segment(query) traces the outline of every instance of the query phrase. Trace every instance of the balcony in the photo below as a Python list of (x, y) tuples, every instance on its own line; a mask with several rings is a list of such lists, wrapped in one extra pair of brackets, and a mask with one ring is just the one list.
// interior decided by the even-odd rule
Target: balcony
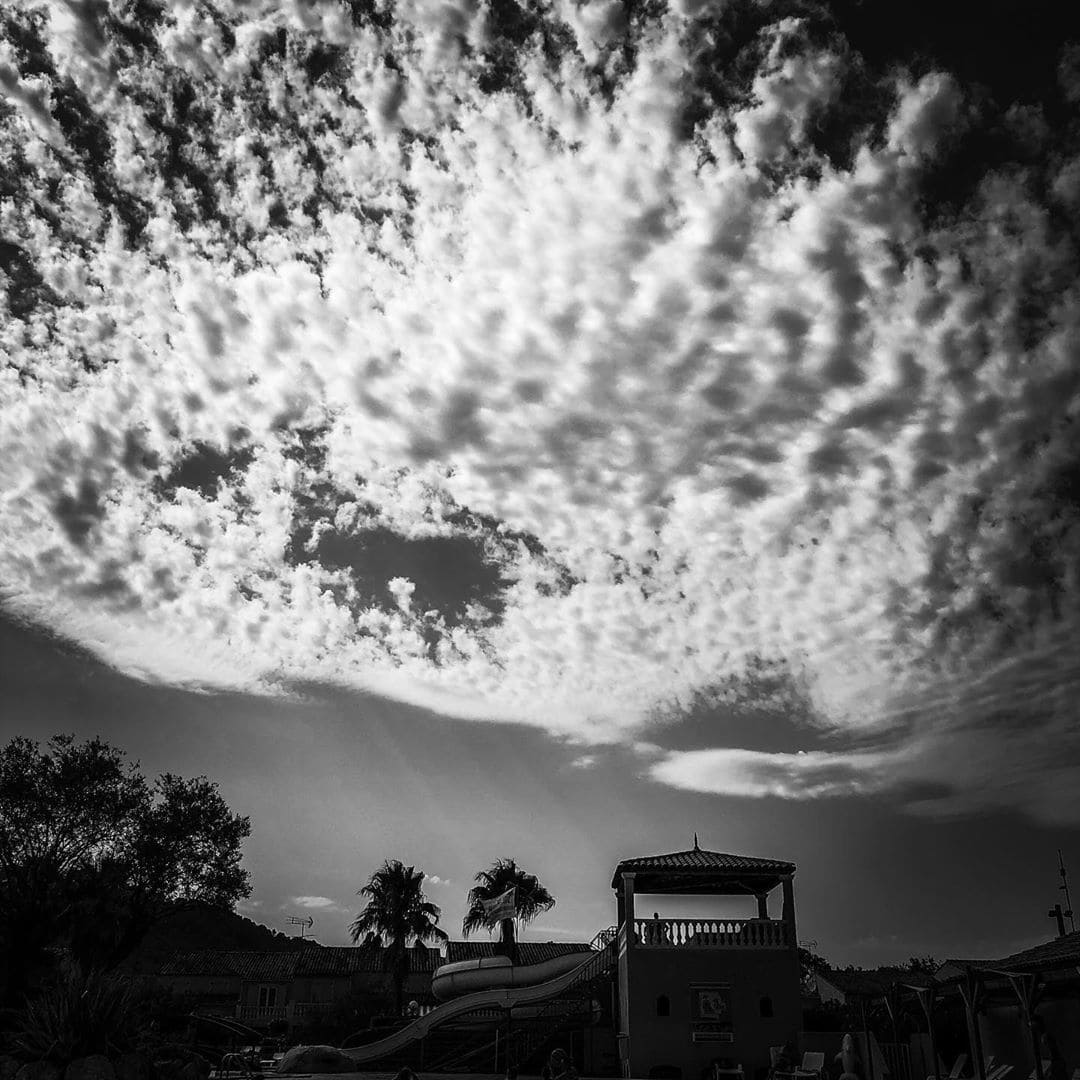
[(239, 1004), (236, 1008), (236, 1019), (249, 1022), (268, 1023), (272, 1021), (286, 1018), (287, 1009), (285, 1005), (266, 1006)]
[(311, 1021), (331, 1015), (335, 1008), (336, 1003), (331, 1001), (325, 1002), (297, 1002), (287, 1006), (289, 1013), (289, 1019), (293, 1021)]
[(633, 925), (635, 933), (633, 948), (666, 949), (684, 948), (697, 949), (780, 949), (794, 946), (787, 923), (781, 920), (752, 918), (731, 920), (683, 919), (635, 919)]

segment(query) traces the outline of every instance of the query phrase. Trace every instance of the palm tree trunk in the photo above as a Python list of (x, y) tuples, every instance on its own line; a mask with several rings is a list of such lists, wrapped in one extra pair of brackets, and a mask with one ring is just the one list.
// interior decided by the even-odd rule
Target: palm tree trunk
[(408, 953), (395, 942), (394, 949), (392, 973), (394, 992), (395, 1014), (398, 1018), (402, 1015), (404, 1002), (404, 989), (408, 967)]
[(518, 955), (517, 945), (515, 937), (515, 929), (514, 918), (500, 920), (500, 943), (502, 947), (501, 952), (510, 958), (512, 963), (517, 963)]

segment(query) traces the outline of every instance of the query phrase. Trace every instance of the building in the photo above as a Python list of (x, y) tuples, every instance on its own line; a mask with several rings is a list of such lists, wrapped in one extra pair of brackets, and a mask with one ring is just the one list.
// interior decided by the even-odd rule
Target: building
[[(696, 1080), (716, 1058), (741, 1067), (746, 1078), (769, 1068), (769, 1048), (796, 1037), (801, 1025), (801, 992), (793, 888), (793, 863), (704, 851), (696, 845), (692, 850), (620, 861), (612, 878), (618, 916), (618, 1035), (623, 1076)], [(641, 894), (688, 897), (745, 896), (756, 904), (749, 917), (737, 919), (697, 918), (639, 918), (634, 898)], [(769, 916), (769, 897), (778, 888), (782, 894), (780, 918)]]
[[(176, 994), (191, 998), (195, 1010), (206, 1015), (229, 1016), (261, 1030), (275, 1021), (285, 1021), (290, 1029), (316, 1026), (337, 1020), (346, 1025), (350, 1016), (359, 1023), (376, 1013), (385, 1011), (390, 985), (385, 963), (385, 950), (360, 947), (315, 947), (290, 952), (255, 950), (202, 950), (176, 953), (159, 968), (156, 981)], [(417, 1000), (428, 1006), (433, 1003), (430, 993), (431, 972), (443, 961), (439, 952), (421, 946), (410, 949), (410, 970), (405, 983), (406, 1000)]]
[[(314, 947), (291, 951), (213, 949), (175, 952), (158, 968), (155, 981), (175, 994), (188, 997), (199, 1014), (233, 1018), (259, 1030), (276, 1021), (283, 1021), (293, 1030), (354, 1022), (359, 1026), (389, 1009), (392, 996), (386, 949), (367, 947)], [(432, 974), (441, 964), (493, 955), (494, 947), (490, 942), (450, 941), (445, 952), (418, 944), (410, 949), (410, 965), (404, 988), (405, 1002), (416, 1002), (423, 1012), (436, 1005), (431, 992)], [(588, 943), (519, 943), (520, 963), (535, 963), (569, 952), (590, 952)]]

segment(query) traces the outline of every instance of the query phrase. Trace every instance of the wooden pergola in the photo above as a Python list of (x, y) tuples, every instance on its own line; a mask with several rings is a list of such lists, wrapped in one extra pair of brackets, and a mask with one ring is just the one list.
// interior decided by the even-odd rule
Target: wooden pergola
[[(890, 974), (887, 978), (873, 972), (842, 973), (844, 997), (859, 1005), (866, 1031), (866, 1006), (873, 1001), (882, 1001), (895, 1027), (899, 1009), (905, 1000), (917, 1000), (925, 1022), (936, 1072), (938, 1056), (934, 1016), (935, 1006), (955, 994), (962, 1001), (975, 1080), (987, 1080), (987, 1068), (978, 1021), (979, 1013), (992, 1004), (1015, 1004), (1029, 1034), (1036, 1080), (1045, 1080), (1037, 1008), (1042, 1002), (1063, 996), (1080, 996), (1080, 932), (1075, 932), (1001, 959), (989, 960), (948, 960), (931, 976)], [(870, 1080), (874, 1080), (870, 1062)]]
[(997, 960), (947, 960), (935, 973), (931, 994), (958, 993), (964, 1005), (971, 1056), (977, 1080), (986, 1080), (985, 1062), (978, 1023), (979, 1012), (994, 1001), (1016, 1004), (1031, 1041), (1035, 1080), (1045, 1080), (1039, 1028), (1036, 1011), (1040, 1003), (1055, 996), (1080, 995), (1080, 932), (1075, 932)]

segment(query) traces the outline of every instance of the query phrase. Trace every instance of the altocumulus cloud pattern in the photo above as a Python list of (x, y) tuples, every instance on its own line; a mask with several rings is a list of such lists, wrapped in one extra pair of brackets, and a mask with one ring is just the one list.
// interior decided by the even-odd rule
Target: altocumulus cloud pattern
[[(1080, 49), (1059, 26), (1032, 19), (1027, 59), (987, 38), (993, 4), (952, 30), (905, 6), (873, 31), (861, 6), (780, 0), (342, 2), (73, 0), (4, 7), (0, 58), (0, 280), (7, 296), (0, 326), (0, 581), (8, 614), (51, 628), (137, 678), (289, 696), (314, 683), (369, 690), (460, 718), (532, 724), (585, 747), (630, 746), (655, 781), (706, 792), (801, 798), (883, 792), (924, 813), (1010, 806), (1047, 820), (1080, 820), (1076, 785), (1080, 486), (1077, 243), (1080, 214)], [(725, 742), (725, 717), (767, 724), (781, 713), (805, 727), (815, 749), (770, 754)], [(691, 707), (713, 716), (708, 745), (679, 749), (667, 736)]]

